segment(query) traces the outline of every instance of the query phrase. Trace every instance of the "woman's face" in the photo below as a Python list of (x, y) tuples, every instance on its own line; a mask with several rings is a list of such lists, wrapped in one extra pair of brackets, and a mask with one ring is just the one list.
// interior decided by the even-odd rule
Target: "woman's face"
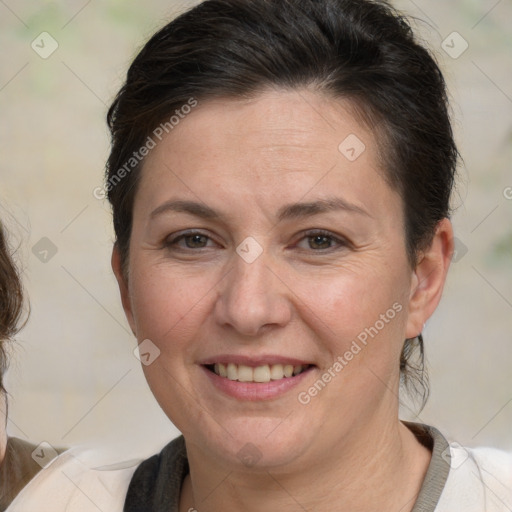
[[(342, 103), (307, 91), (269, 91), (250, 101), (224, 100), (200, 104), (151, 150), (144, 165), (134, 205), (128, 283), (121, 278), (117, 254), (113, 257), (127, 316), (140, 344), (144, 341), (145, 376), (159, 404), (192, 445), (227, 466), (244, 464), (278, 468), (328, 458), (334, 447), (355, 447), (362, 433), (373, 433), (397, 419), (398, 363), (404, 339), (418, 335), (427, 314), (410, 307), (419, 280), (407, 261), (401, 197), (384, 181), (373, 134), (356, 121)], [(291, 364), (297, 375), (289, 377)]]

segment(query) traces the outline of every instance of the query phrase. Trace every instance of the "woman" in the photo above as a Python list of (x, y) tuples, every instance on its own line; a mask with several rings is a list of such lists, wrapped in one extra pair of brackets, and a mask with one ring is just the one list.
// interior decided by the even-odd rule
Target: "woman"
[[(119, 496), (123, 496), (135, 468), (135, 461), (130, 461), (110, 466), (97, 467), (98, 453), (94, 450), (78, 448), (68, 450), (52, 447), (46, 443), (37, 445), (14, 437), (7, 436), (6, 428), (7, 418), (7, 393), (3, 384), (3, 378), (8, 366), (7, 344), (20, 328), (20, 320), (23, 310), (23, 291), (20, 277), (12, 259), (11, 253), (2, 224), (0, 222), (0, 414), (3, 420), (0, 430), (0, 512), (10, 510), (27, 512), (32, 511), (36, 512), (66, 510), (78, 512), (90, 510), (93, 505), (96, 511), (99, 507), (113, 512), (120, 501)], [(87, 493), (94, 496), (93, 502)]]
[[(101, 508), (113, 512), (126, 492), (126, 488), (135, 469), (135, 461), (129, 461), (119, 464), (97, 467), (95, 463), (99, 455), (95, 450), (76, 448), (68, 450), (42, 443), (38, 445), (7, 435), (6, 429), (7, 417), (7, 393), (3, 384), (3, 378), (8, 366), (7, 344), (18, 331), (23, 309), (23, 291), (20, 277), (14, 264), (3, 227), (0, 222), (0, 413), (3, 419), (0, 431), (0, 511), (11, 510), (40, 512), (45, 511), (71, 510), (78, 512)], [(81, 492), (82, 487), (87, 493)], [(94, 497), (92, 502), (89, 494)]]
[(422, 353), (421, 330), (438, 305), (453, 251), (453, 233), (449, 218), (449, 202), (457, 161), (442, 74), (430, 54), (416, 42), (407, 23), (384, 2), (344, 0), (207, 0), (154, 34), (130, 67), (126, 82), (108, 113), (113, 145), (108, 164), (107, 188), (117, 237), (112, 260), (126, 315), (140, 345), (146, 379), (163, 410), (184, 435), (138, 467), (129, 487), (124, 510), (318, 510), (501, 510), (505, 501), (511, 508), (512, 464), (510, 456), (475, 452), (452, 447), (436, 428), (398, 421), (400, 375), (406, 383), (422, 374), (410, 365), (416, 343)]
[[(422, 327), (438, 306), (453, 250), (449, 203), (458, 158), (448, 115), (444, 79), (433, 58), (414, 38), (406, 21), (384, 2), (345, 0), (206, 0), (156, 33), (135, 59), (108, 116), (112, 139), (106, 188), (113, 210), (116, 238), (112, 261), (126, 315), (139, 344), (140, 356), (149, 386), (165, 413), (183, 434), (155, 456), (141, 463), (118, 498), (125, 511), (312, 510), (495, 511), (512, 508), (512, 455), (489, 449), (468, 450), (449, 443), (435, 427), (399, 421), (398, 411), (400, 381), (427, 398), (422, 372)], [(93, 499), (95, 495), (82, 485), (80, 491)]]
[(8, 366), (7, 345), (10, 340), (18, 331), (23, 309), (23, 295), (21, 281), (11, 256), (11, 251), (8, 245), (2, 224), (0, 222), (0, 415), (2, 419), (0, 430), (0, 511), (4, 511), (13, 499), (30, 479), (41, 469), (32, 456), (36, 446), (15, 437), (8, 437), (6, 432), (7, 412), (7, 393), (4, 386), (3, 378)]

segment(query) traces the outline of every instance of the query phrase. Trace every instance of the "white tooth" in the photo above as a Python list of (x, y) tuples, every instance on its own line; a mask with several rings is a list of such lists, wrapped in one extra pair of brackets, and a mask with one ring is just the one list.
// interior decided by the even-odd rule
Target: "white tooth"
[(218, 374), (222, 377), (227, 377), (227, 370), (225, 365), (221, 363), (219, 363), (218, 366)]
[(224, 364), (222, 363), (214, 363), (214, 372), (222, 377), (226, 377), (231, 380), (237, 380), (241, 382), (254, 382), (265, 383), (271, 380), (279, 380), (285, 377), (288, 378), (301, 373), (306, 367), (302, 365), (295, 366), (278, 364), (270, 365), (264, 365), (254, 368), (244, 365), (237, 365), (233, 363)]
[(271, 379), (270, 369), (268, 365), (263, 365), (265, 366), (261, 366), (254, 368), (253, 374), (253, 378), (255, 382), (266, 383), (264, 382), (269, 382)]
[(236, 365), (232, 363), (229, 363), (227, 366), (227, 378), (231, 380), (237, 380), (238, 378), (238, 369)]
[(242, 382), (249, 382), (253, 381), (253, 370), (251, 367), (243, 365), (239, 365), (238, 368), (238, 380)]
[(284, 372), (283, 365), (281, 364), (275, 364), (270, 367), (270, 378), (273, 380), (279, 380), (283, 378), (284, 376)]

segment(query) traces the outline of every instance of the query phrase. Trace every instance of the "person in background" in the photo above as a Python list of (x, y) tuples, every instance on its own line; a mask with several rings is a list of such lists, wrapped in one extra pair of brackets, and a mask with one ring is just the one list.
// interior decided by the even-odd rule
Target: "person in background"
[[(121, 503), (132, 474), (138, 461), (123, 462), (111, 466), (97, 467), (96, 463), (100, 451), (93, 449), (53, 447), (58, 456), (43, 465), (37, 462), (43, 448), (30, 442), (8, 435), (6, 430), (8, 409), (7, 404), (7, 393), (3, 381), (8, 365), (8, 344), (22, 327), (24, 296), (20, 273), (14, 263), (11, 250), (7, 238), (7, 233), (0, 220), (0, 422), (0, 512), (15, 510), (21, 512), (65, 511), (84, 512), (90, 510), (102, 510), (116, 512), (115, 503)], [(86, 494), (81, 489), (87, 490)]]
[(13, 261), (11, 252), (3, 226), (0, 222), (0, 419), (1, 423), (0, 430), (0, 511), (4, 511), (21, 489), (41, 470), (41, 466), (33, 459), (32, 454), (37, 447), (26, 441), (13, 437), (9, 437), (6, 430), (8, 406), (7, 399), (7, 392), (4, 386), (4, 376), (8, 366), (8, 343), (20, 329), (24, 302), (22, 285), (19, 273)]

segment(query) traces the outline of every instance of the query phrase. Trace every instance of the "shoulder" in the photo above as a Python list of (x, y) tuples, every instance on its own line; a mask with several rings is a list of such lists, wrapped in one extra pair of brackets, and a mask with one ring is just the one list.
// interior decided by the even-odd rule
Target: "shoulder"
[(487, 498), (486, 503), (495, 505), (496, 507), (501, 504), (501, 508), (496, 508), (496, 510), (503, 510), (510, 511), (512, 508), (512, 452), (507, 452), (492, 448), (481, 447), (468, 450), (468, 456), (473, 460), (478, 471), (478, 476), (486, 492)]
[(0, 510), (4, 510), (7, 506), (27, 483), (40, 471), (41, 467), (33, 458), (32, 454), (37, 447), (23, 440), (13, 437), (9, 437), (7, 441), (4, 458), (1, 462), (0, 467)]
[(512, 488), (512, 452), (508, 452), (492, 448), (479, 447), (468, 450), (469, 453), (477, 463), (484, 476), (488, 475), (489, 476), (495, 473), (499, 473), (505, 482)]
[(65, 451), (57, 457), (37, 474), (18, 495), (7, 510), (11, 512), (85, 512), (101, 510), (107, 510), (111, 512), (122, 511), (127, 488), (135, 470), (140, 461), (128, 461), (109, 466), (96, 466), (94, 462), (99, 460), (93, 450), (86, 450), (78, 448)]
[(507, 512), (512, 510), (512, 453), (492, 448), (483, 447), (473, 448), (464, 447), (453, 441), (449, 447), (449, 457), (450, 471), (436, 512), (445, 512), (456, 508), (470, 512)]

